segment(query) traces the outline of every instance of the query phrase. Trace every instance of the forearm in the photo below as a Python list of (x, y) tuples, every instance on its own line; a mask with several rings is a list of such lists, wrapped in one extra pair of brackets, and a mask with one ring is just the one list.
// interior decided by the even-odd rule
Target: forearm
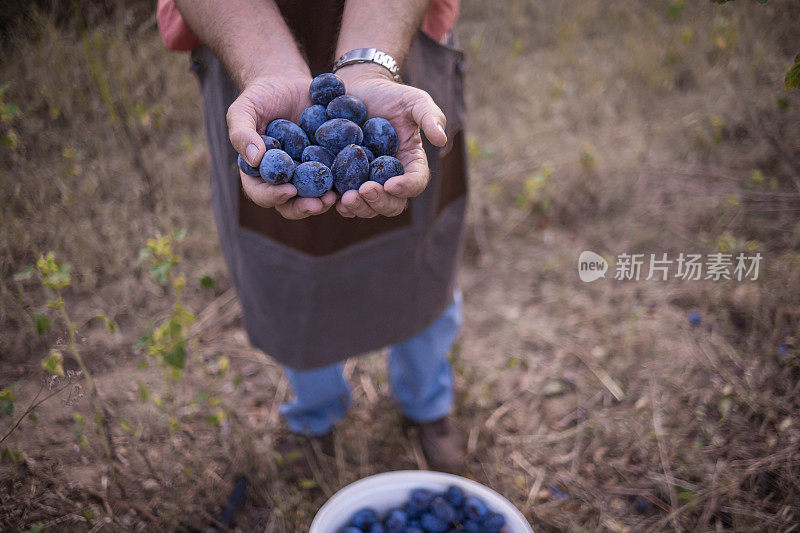
[(187, 24), (203, 43), (220, 59), (235, 83), (241, 88), (257, 77), (272, 74), (309, 76), (309, 70), (274, 0), (175, 0), (176, 6)]
[[(390, 54), (400, 66), (405, 60), (413, 38), (421, 23), (429, 2), (428, 0), (347, 0), (343, 14), (339, 38), (336, 49), (336, 57), (339, 57), (346, 52), (358, 48), (375, 48)], [(342, 72), (353, 67), (344, 67)], [(384, 68), (372, 64), (371, 67)]]

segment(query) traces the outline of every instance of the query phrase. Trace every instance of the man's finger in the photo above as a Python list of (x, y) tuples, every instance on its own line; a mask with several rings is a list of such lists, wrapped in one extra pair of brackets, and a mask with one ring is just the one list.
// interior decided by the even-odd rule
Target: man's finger
[(329, 210), (336, 202), (337, 196), (335, 192), (331, 190), (331, 191), (326, 192), (323, 196), (319, 197), (323, 204), (325, 211)]
[(383, 186), (376, 182), (372, 181), (368, 181), (359, 188), (359, 193), (363, 200), (376, 212), (382, 215), (391, 217), (399, 215), (404, 209), (407, 203), (407, 199), (393, 196), (386, 191)]
[(248, 198), (261, 207), (270, 208), (285, 203), (297, 194), (296, 188), (290, 184), (275, 185), (264, 182), (261, 178), (252, 177), (240, 171), (240, 176), (243, 189)]
[(447, 141), (447, 137), (445, 132), (446, 118), (444, 114), (441, 110), (435, 103), (428, 93), (420, 90), (418, 96), (414, 102), (411, 112), (414, 120), (424, 133), (427, 139), (434, 145), (438, 147), (444, 147)]
[(257, 130), (257, 118), (255, 109), (244, 96), (240, 96), (229, 108), (226, 116), (230, 140), (234, 148), (251, 166), (258, 167), (266, 149), (265, 145)]
[(398, 154), (404, 166), (404, 174), (402, 175), (390, 178), (384, 185), (384, 189), (390, 194), (396, 197), (403, 198), (412, 198), (417, 196), (423, 192), (427, 186), (430, 178), (430, 171), (428, 167), (427, 157), (420, 143), (416, 148)]
[(283, 204), (275, 205), (276, 210), (285, 218), (293, 220), (301, 219), (320, 214), (330, 209), (330, 205), (326, 206), (320, 198), (304, 198), (296, 197)]
[(346, 218), (354, 218), (355, 216), (348, 208), (343, 205), (341, 201), (340, 201), (336, 203), (336, 209), (338, 213), (342, 216)]
[(371, 218), (377, 216), (378, 213), (372, 209), (368, 203), (362, 198), (361, 198), (357, 190), (348, 190), (342, 195), (341, 202), (346, 209), (355, 216), (361, 218)]

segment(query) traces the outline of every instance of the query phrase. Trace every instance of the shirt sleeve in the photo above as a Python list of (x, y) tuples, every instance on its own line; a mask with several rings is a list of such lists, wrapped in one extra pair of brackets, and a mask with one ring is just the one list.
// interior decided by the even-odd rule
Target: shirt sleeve
[(173, 0), (158, 0), (157, 11), (157, 21), (163, 43), (168, 50), (177, 51), (190, 51), (199, 46), (200, 42), (185, 22), (176, 7)]

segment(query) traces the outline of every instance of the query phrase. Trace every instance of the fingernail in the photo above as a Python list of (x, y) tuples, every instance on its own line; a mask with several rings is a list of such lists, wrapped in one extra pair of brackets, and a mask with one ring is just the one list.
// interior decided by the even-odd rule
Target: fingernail
[(437, 126), (438, 130), (444, 135), (446, 136), (444, 128), (442, 124), (440, 123), (438, 123)]
[(372, 202), (376, 201), (378, 198), (378, 192), (374, 189), (369, 189), (366, 193), (362, 194), (367, 201)]
[(245, 152), (246, 158), (252, 166), (257, 166), (257, 162), (256, 159), (258, 155), (258, 149), (256, 145), (251, 143), (246, 148)]

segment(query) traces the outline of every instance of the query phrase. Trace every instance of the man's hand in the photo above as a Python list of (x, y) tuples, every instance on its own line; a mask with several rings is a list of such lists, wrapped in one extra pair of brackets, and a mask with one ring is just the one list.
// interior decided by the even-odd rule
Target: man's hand
[[(269, 123), (278, 118), (286, 118), (297, 123), (303, 110), (311, 104), (308, 89), (311, 79), (307, 76), (285, 76), (270, 78), (256, 78), (246, 85), (241, 94), (228, 109), (227, 120), (230, 141), (237, 152), (252, 166), (257, 167), (266, 151), (265, 145), (259, 134), (264, 132)], [(336, 201), (336, 194), (330, 190), (320, 198), (298, 198), (296, 189), (292, 184), (273, 185), (265, 182), (260, 178), (250, 176), (240, 171), (240, 176), (244, 192), (254, 203), (267, 208), (273, 207), (283, 216), (288, 219), (299, 219), (323, 213), (332, 207)]]
[(397, 132), (399, 141), (397, 157), (404, 166), (405, 174), (388, 179), (384, 186), (372, 181), (367, 181), (356, 191), (347, 191), (336, 205), (336, 209), (342, 216), (370, 218), (377, 215), (396, 216), (404, 210), (409, 199), (422, 193), (429, 182), (430, 172), (420, 133), (420, 129), (433, 145), (443, 147), (447, 140), (444, 128), (446, 119), (443, 113), (426, 92), (416, 88), (396, 83), (386, 69), (377, 65), (365, 64), (347, 66), (338, 71), (337, 75), (344, 81), (347, 93), (359, 97), (366, 105), (369, 117), (382, 117), (388, 119)]

